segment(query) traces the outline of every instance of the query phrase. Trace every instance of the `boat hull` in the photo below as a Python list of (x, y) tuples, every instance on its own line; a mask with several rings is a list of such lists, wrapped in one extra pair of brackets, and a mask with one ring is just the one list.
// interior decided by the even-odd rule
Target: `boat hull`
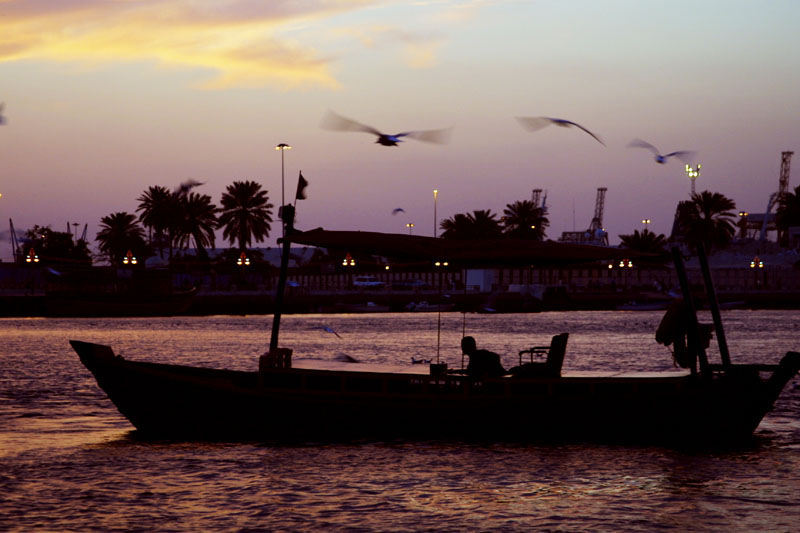
[(240, 439), (433, 438), (461, 438), (491, 440), (586, 440), (612, 442), (734, 442), (750, 437), (800, 363), (800, 354), (788, 354), (769, 379), (761, 379), (757, 368), (742, 367), (734, 371), (705, 378), (689, 375), (672, 375), (648, 377), (583, 377), (527, 378), (505, 377), (476, 381), (462, 375), (442, 375), (293, 368), (267, 368), (255, 373), (129, 361), (114, 354), (108, 346), (70, 341), (83, 362), (122, 414), (141, 432), (147, 436), (233, 440)]

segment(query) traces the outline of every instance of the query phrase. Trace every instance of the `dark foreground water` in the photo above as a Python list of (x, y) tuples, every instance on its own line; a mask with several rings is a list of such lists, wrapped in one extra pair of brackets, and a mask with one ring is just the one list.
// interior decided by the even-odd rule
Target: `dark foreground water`
[[(549, 446), (502, 443), (425, 442), (306, 443), (302, 444), (161, 442), (143, 441), (103, 394), (68, 345), (69, 338), (105, 343), (130, 359), (254, 370), (267, 343), (271, 316), (136, 319), (0, 319), (0, 531), (95, 531), (305, 530), (390, 531), (564, 530), (800, 531), (800, 377), (789, 383), (773, 412), (764, 419), (752, 442), (727, 451), (577, 444)], [(485, 347), (504, 354), (506, 367), (516, 364), (514, 353), (527, 346), (545, 344), (554, 333), (571, 332), (564, 369), (669, 369), (671, 354), (652, 340), (660, 312), (581, 312), (486, 316), (443, 314), (440, 357), (453, 367), (461, 364), (458, 343), (464, 327)], [(344, 353), (363, 361), (410, 362), (411, 358), (436, 358), (437, 314), (285, 316), (281, 345), (294, 347), (296, 357), (332, 358)], [(800, 311), (726, 311), (723, 315), (734, 362), (776, 362), (787, 350), (800, 350)], [(337, 330), (341, 339), (322, 328)]]

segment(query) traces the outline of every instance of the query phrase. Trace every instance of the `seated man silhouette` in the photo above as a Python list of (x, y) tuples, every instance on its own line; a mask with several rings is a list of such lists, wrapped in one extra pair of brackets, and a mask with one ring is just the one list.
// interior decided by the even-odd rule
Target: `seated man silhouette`
[(487, 350), (477, 349), (476, 342), (474, 338), (470, 336), (466, 336), (462, 338), (461, 344), (462, 352), (469, 356), (469, 362), (467, 368), (467, 374), (472, 377), (491, 377), (504, 375), (506, 371), (500, 362), (500, 358), (498, 354)]

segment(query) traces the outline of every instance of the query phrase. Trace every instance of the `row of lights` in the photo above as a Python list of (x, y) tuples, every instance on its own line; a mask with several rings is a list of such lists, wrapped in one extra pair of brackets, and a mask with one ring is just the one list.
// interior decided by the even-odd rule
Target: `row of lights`
[[(634, 264), (632, 260), (628, 259), (623, 259), (619, 261), (618, 266), (620, 268), (633, 268)], [(609, 263), (608, 265), (608, 269), (612, 269), (614, 268), (614, 264), (613, 263)]]

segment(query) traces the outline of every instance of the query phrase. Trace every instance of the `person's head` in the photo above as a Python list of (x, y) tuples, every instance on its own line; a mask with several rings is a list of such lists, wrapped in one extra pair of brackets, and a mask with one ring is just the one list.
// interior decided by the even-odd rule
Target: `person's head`
[(466, 336), (462, 338), (461, 343), (462, 352), (468, 354), (475, 352), (477, 348), (475, 339), (471, 336)]

